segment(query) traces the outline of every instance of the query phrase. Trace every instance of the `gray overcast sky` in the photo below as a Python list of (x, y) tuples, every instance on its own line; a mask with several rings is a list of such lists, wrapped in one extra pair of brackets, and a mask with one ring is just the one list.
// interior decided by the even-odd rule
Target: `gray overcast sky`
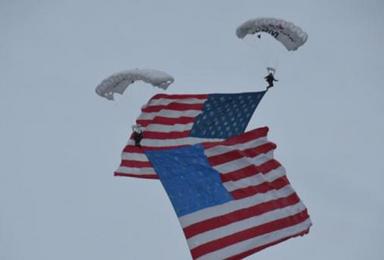
[[(107, 1), (0, 0), (0, 9), (0, 256), (0, 260), (135, 259), (190, 259), (189, 251), (174, 211), (159, 182), (128, 178), (113, 177), (112, 173), (119, 164), (121, 151), (130, 133), (130, 128), (143, 104), (159, 90), (137, 83), (114, 102), (103, 100), (94, 93), (95, 86), (112, 72), (139, 67), (161, 69), (177, 78), (168, 93), (212, 93), (238, 92), (263, 89), (264, 57), (278, 54), (278, 84), (262, 101), (251, 122), (248, 129), (266, 125), (270, 127), (270, 139), (279, 145), (275, 156), (287, 169), (288, 177), (308, 208), (314, 224), (309, 235), (293, 239), (253, 255), (248, 259), (350, 259), (384, 260), (383, 238), (384, 230), (383, 154), (384, 138), (383, 105), (384, 93), (381, 79), (384, 74), (384, 2), (380, 0), (224, 1), (170, 1), (111, 0)], [(281, 17), (300, 25), (309, 35), (309, 41), (295, 53), (286, 53), (278, 43), (262, 47), (238, 40), (234, 33), (237, 26), (245, 20), (261, 16)]]

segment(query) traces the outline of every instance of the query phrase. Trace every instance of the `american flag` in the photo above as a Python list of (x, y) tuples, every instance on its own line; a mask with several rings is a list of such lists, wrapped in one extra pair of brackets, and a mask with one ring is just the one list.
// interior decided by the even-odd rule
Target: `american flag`
[(144, 137), (141, 142), (142, 147), (136, 147), (132, 136), (123, 150), (121, 163), (119, 168), (115, 172), (115, 176), (126, 176), (144, 178), (158, 178), (158, 177), (143, 151), (165, 149), (205, 142), (217, 142), (244, 132), (257, 106), (265, 93), (265, 91), (260, 92), (256, 92), (225, 94), (190, 94), (174, 95), (158, 94), (151, 98), (145, 106), (143, 106), (142, 112), (135, 123), (142, 125)]
[(214, 144), (198, 144), (165, 150), (154, 150), (145, 152), (157, 173), (173, 205), (185, 235), (193, 259), (241, 259), (265, 248), (293, 237), (308, 233), (311, 225), (311, 221), (306, 208), (288, 181), (285, 170), (279, 162), (274, 159), (273, 152), (277, 145), (267, 140), (268, 127), (263, 127)]

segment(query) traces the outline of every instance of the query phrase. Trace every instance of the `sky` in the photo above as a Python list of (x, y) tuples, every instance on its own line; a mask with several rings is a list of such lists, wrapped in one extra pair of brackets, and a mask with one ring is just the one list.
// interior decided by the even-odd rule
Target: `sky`
[[(295, 0), (185, 1), (112, 0), (108, 1), (70, 0), (0, 0), (0, 260), (135, 259), (190, 259), (189, 251), (175, 213), (159, 181), (114, 177), (113, 172), (119, 164), (121, 151), (128, 139), (133, 124), (143, 104), (153, 95), (163, 91), (141, 83), (135, 84), (113, 102), (101, 98), (94, 93), (95, 86), (112, 73), (133, 68), (150, 68), (162, 70), (174, 76), (176, 81), (168, 88), (168, 93), (224, 93), (264, 90), (265, 64), (271, 62), (277, 69), (276, 76), (279, 80), (263, 99), (251, 120), (247, 130), (268, 125), (270, 140), (278, 144), (275, 156), (285, 167), (291, 183), (308, 208), (313, 224), (309, 235), (292, 239), (254, 254), (246, 259), (350, 259), (384, 259), (383, 239), (384, 229), (383, 155), (384, 137), (384, 92), (382, 84), (384, 52), (384, 2), (380, 0), (342, 0), (336, 1)], [(258, 17), (277, 17), (292, 21), (308, 33), (308, 42), (296, 52), (287, 52), (280, 44), (266, 38), (266, 44), (251, 40), (242, 41), (235, 37), (236, 27), (246, 20)]]

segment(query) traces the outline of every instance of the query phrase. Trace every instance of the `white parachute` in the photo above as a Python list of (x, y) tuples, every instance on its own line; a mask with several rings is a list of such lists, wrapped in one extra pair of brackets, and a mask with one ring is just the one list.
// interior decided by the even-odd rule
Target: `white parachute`
[[(296, 50), (306, 42), (308, 37), (307, 33), (302, 30), (301, 28), (290, 22), (281, 19), (271, 18), (255, 18), (257, 19), (252, 19), (245, 22), (238, 27), (236, 31), (236, 34), (238, 38), (242, 39), (250, 34), (260, 33), (264, 32), (269, 34), (279, 41), (285, 46), (288, 51), (292, 51)], [(258, 35), (259, 39), (262, 35)]]
[(97, 94), (109, 100), (114, 100), (114, 93), (123, 94), (127, 87), (132, 84), (136, 81), (142, 81), (151, 84), (156, 87), (167, 89), (169, 85), (174, 82), (174, 78), (170, 75), (164, 72), (156, 70), (150, 69), (134, 69), (120, 72), (112, 75), (101, 82), (95, 89)]

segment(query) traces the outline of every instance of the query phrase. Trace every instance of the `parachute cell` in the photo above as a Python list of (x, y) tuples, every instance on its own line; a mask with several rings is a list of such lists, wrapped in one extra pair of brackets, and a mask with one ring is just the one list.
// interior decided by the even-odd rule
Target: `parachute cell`
[(102, 81), (96, 88), (96, 93), (102, 97), (112, 100), (114, 99), (114, 93), (123, 94), (127, 87), (132, 84), (136, 81), (142, 81), (151, 84), (156, 87), (167, 89), (168, 86), (174, 82), (174, 78), (168, 74), (164, 72), (156, 70), (150, 69), (134, 69), (121, 72), (114, 74), (107, 78)]
[[(242, 39), (250, 34), (260, 33), (264, 32), (269, 34), (279, 41), (285, 46), (287, 50), (291, 51), (296, 50), (306, 42), (308, 37), (307, 33), (302, 30), (301, 28), (290, 22), (281, 19), (271, 18), (255, 18), (257, 19), (252, 19), (245, 22), (238, 27), (236, 31), (236, 34), (238, 38)], [(261, 34), (258, 34), (259, 39)]]

